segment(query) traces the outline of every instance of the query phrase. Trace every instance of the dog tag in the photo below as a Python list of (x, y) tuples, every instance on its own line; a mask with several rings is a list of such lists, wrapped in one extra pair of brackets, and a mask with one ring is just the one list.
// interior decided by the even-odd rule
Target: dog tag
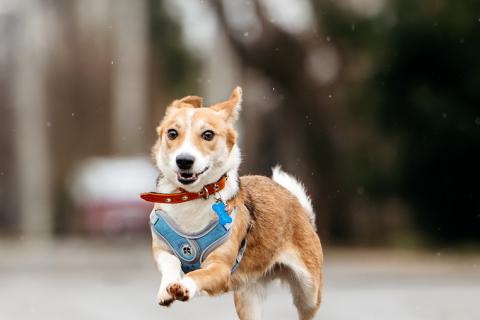
[(233, 220), (232, 219), (229, 215), (225, 208), (225, 203), (221, 202), (222, 201), (218, 201), (212, 205), (212, 209), (214, 210), (218, 217), (221, 225), (224, 226), (227, 224), (232, 223)]

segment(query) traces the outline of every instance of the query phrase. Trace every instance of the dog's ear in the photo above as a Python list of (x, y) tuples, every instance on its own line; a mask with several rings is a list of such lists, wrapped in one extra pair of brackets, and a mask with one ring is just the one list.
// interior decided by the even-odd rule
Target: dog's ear
[(201, 108), (203, 104), (203, 98), (198, 96), (187, 96), (179, 100), (178, 101), (178, 102), (188, 104), (195, 107), (196, 108)]
[(180, 99), (177, 99), (173, 101), (167, 106), (165, 114), (164, 119), (168, 116), (169, 113), (175, 109), (186, 108), (201, 108), (203, 105), (203, 98), (198, 96), (187, 96)]
[(171, 110), (175, 109), (191, 107), (197, 108), (201, 108), (203, 105), (203, 98), (198, 96), (187, 96), (180, 99), (175, 100), (168, 106), (166, 110), (166, 115)]
[(238, 116), (241, 109), (242, 95), (242, 91), (241, 87), (237, 86), (233, 91), (229, 99), (226, 101), (211, 106), (211, 110), (212, 109), (222, 114), (225, 120), (232, 123), (238, 119)]

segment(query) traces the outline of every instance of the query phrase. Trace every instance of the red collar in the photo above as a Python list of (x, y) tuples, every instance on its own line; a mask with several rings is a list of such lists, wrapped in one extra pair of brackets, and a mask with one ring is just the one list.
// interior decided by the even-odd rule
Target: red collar
[(174, 204), (181, 203), (201, 198), (207, 199), (211, 195), (222, 190), (225, 186), (227, 178), (225, 174), (220, 180), (214, 183), (204, 186), (200, 192), (188, 192), (180, 188), (181, 193), (171, 193), (171, 194), (151, 192), (147, 193), (142, 193), (140, 196), (142, 199), (149, 202)]

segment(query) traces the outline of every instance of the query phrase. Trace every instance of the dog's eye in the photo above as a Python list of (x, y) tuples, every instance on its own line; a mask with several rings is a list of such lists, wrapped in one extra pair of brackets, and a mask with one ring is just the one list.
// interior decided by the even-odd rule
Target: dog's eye
[(207, 130), (202, 133), (202, 137), (204, 140), (211, 141), (214, 137), (214, 132), (210, 130)]
[(167, 137), (171, 140), (173, 140), (177, 138), (178, 136), (178, 132), (174, 129), (169, 129), (167, 133)]

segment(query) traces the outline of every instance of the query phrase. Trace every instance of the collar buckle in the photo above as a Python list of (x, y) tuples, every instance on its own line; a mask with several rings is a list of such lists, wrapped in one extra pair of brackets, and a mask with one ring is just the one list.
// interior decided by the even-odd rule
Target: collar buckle
[(205, 199), (206, 201), (210, 195), (207, 187), (205, 185), (202, 190), (202, 191), (199, 192), (199, 195)]

